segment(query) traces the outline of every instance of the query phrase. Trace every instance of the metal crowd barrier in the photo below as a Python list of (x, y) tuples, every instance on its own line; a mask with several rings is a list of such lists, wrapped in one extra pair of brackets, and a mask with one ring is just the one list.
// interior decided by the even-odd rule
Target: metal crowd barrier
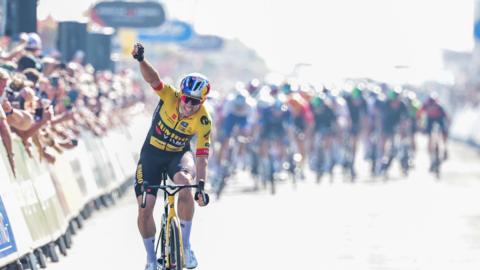
[(3, 144), (0, 144), (0, 270), (36, 269), (45, 268), (48, 261), (56, 262), (60, 259), (59, 252), (66, 257), (68, 248), (72, 245), (71, 237), (83, 226), (83, 221), (91, 216), (93, 211), (112, 204), (129, 189), (132, 183), (139, 151), (144, 139), (149, 122), (149, 118), (143, 115), (137, 115), (130, 126), (121, 126), (109, 131), (105, 137), (96, 137), (88, 131), (83, 131), (77, 147), (56, 155), (56, 162), (52, 166), (41, 160), (34, 146), (31, 147), (33, 158), (29, 157), (20, 139), (15, 136), (13, 140), (16, 177), (12, 174)]

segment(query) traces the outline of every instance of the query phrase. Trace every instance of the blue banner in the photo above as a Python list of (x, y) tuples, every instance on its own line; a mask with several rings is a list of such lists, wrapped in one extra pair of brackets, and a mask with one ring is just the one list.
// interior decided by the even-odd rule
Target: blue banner
[(480, 40), (480, 21), (476, 21), (478, 22), (475, 22), (474, 27), (474, 34), (475, 40)]
[(17, 251), (17, 249), (15, 241), (10, 223), (2, 200), (0, 196), (0, 258), (2, 258)]
[(184, 42), (180, 43), (181, 46), (188, 49), (202, 51), (214, 50), (218, 50), (222, 48), (223, 46), (223, 39), (217, 36), (211, 35), (194, 35), (188, 40)]
[(139, 2), (117, 1), (105, 1), (103, 2), (98, 2), (91, 10), (90, 16), (92, 21), (104, 26), (108, 26), (116, 28), (119, 27), (130, 27), (134, 28), (149, 27), (156, 27), (161, 25), (165, 20), (165, 12), (162, 5), (160, 3), (152, 1)]
[(155, 29), (145, 29), (139, 30), (137, 36), (138, 40), (150, 42), (180, 42), (188, 40), (192, 36), (193, 32), (192, 27), (188, 23), (176, 20), (167, 21), (159, 27)]

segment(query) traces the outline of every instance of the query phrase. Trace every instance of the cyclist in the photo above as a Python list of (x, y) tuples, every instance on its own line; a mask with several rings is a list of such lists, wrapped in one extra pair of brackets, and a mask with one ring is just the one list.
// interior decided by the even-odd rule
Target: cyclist
[(349, 95), (344, 96), (346, 102), (348, 107), (349, 117), (349, 130), (350, 138), (349, 142), (352, 147), (352, 174), (355, 175), (354, 163), (356, 155), (357, 146), (361, 129), (364, 123), (367, 116), (367, 103), (363, 96), (362, 91), (362, 87), (358, 86), (353, 89)]
[[(390, 166), (394, 156), (393, 155), (395, 147), (395, 135), (399, 128), (404, 127), (407, 123), (408, 117), (408, 113), (406, 105), (402, 102), (400, 94), (402, 90), (396, 89), (388, 89), (387, 92), (387, 100), (381, 104), (381, 114), (382, 134), (380, 142), (380, 152), (383, 156), (381, 172), (385, 174)], [(389, 147), (389, 151), (386, 151), (386, 147), (387, 143)]]
[(429, 137), (428, 146), (429, 153), (431, 154), (433, 150), (432, 139), (431, 141), (432, 130), (435, 123), (439, 123), (438, 124), (441, 130), (444, 148), (444, 159), (447, 159), (448, 155), (447, 146), (446, 148), (448, 137), (448, 129), (447, 131), (448, 116), (446, 112), (443, 107), (439, 104), (438, 99), (438, 93), (432, 92), (427, 99), (418, 112), (418, 117), (421, 117), (423, 113), (426, 115), (426, 131)]
[[(315, 151), (314, 155), (317, 159), (316, 165), (320, 164), (323, 168), (316, 168), (317, 173), (317, 182), (319, 182), (323, 172), (329, 172), (330, 174), (333, 167), (333, 142), (336, 130), (337, 116), (328, 99), (327, 99), (322, 95), (317, 95), (312, 98), (311, 105), (313, 109), (314, 121), (314, 129), (313, 144), (310, 150)], [(320, 148), (325, 155), (322, 157), (318, 156)], [(318, 162), (322, 159), (325, 159), (324, 163)], [(320, 139), (320, 143), (318, 143), (318, 139)]]
[(293, 125), (294, 136), (295, 142), (298, 147), (298, 150), (302, 157), (300, 165), (302, 169), (302, 178), (304, 178), (303, 171), (303, 166), (305, 161), (306, 153), (306, 147), (305, 143), (306, 139), (306, 134), (311, 134), (311, 128), (314, 122), (312, 113), (309, 102), (299, 91), (298, 86), (294, 86), (289, 83), (284, 83), (282, 86), (283, 93), (287, 94), (287, 103), (289, 107), (291, 114)]
[[(146, 208), (141, 208), (141, 187), (144, 181), (154, 185), (159, 185), (161, 169), (166, 168), (169, 177), (177, 184), (189, 184), (196, 178), (199, 185), (206, 180), (211, 128), (211, 118), (203, 104), (210, 89), (210, 83), (206, 77), (198, 73), (188, 74), (181, 82), (181, 91), (176, 90), (162, 81), (157, 72), (144, 57), (144, 47), (138, 42), (132, 50), (132, 55), (139, 63), (141, 73), (146, 82), (151, 86), (160, 99), (154, 113), (150, 129), (142, 148), (136, 172), (135, 191), (138, 203), (138, 228), (143, 239), (147, 254), (147, 261), (146, 270), (153, 270), (158, 268), (154, 246), (156, 229), (153, 214), (157, 191), (156, 189), (147, 189)], [(190, 234), (194, 210), (194, 200), (191, 193), (187, 188), (179, 192), (178, 203), (178, 211), (181, 222), (181, 226), (186, 268), (191, 269), (196, 267), (198, 263), (193, 252), (190, 247)], [(199, 206), (206, 206), (209, 200), (203, 201), (201, 194), (205, 194), (203, 187), (196, 190), (195, 197)], [(197, 134), (196, 157), (194, 164), (194, 157), (190, 148), (190, 139)]]
[(229, 139), (233, 134), (232, 134), (236, 126), (239, 130), (239, 134), (248, 138), (251, 134), (251, 128), (252, 122), (255, 112), (255, 104), (253, 99), (249, 95), (246, 89), (244, 89), (242, 85), (238, 84), (236, 94), (229, 98), (225, 103), (223, 107), (222, 117), (221, 134), (220, 138), (221, 144), (220, 150), (218, 156), (217, 164), (222, 165), (221, 163), (227, 147)]
[(411, 90), (407, 92), (405, 102), (406, 106), (407, 106), (410, 125), (410, 137), (411, 147), (414, 154), (416, 150), (416, 141), (415, 136), (417, 132), (418, 126), (418, 120), (417, 116), (422, 104), (418, 99), (415, 93), (415, 92), (411, 91)]
[(278, 95), (278, 89), (274, 86), (270, 86), (270, 93), (259, 99), (257, 109), (258, 114), (256, 135), (259, 141), (259, 156), (262, 161), (268, 160), (268, 155), (271, 150), (278, 150), (279, 157), (277, 161), (281, 164), (286, 160), (287, 145), (291, 136), (292, 131), (291, 128), (292, 125), (291, 114), (287, 105), (281, 96)]

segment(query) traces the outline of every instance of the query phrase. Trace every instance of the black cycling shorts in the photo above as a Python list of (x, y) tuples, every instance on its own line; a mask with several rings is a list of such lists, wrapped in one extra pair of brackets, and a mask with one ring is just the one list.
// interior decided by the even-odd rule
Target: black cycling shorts
[(431, 135), (433, 128), (434, 124), (437, 122), (443, 135), (445, 136), (447, 135), (447, 131), (444, 118), (427, 118), (426, 129), (427, 134), (430, 135)]
[[(137, 197), (142, 195), (141, 188), (144, 181), (147, 181), (149, 185), (160, 185), (161, 173), (166, 171), (169, 178), (173, 181), (174, 176), (177, 172), (182, 171), (189, 173), (193, 178), (195, 175), (194, 171), (196, 166), (192, 166), (193, 162), (193, 153), (189, 150), (181, 152), (169, 152), (146, 147), (141, 152), (135, 175), (135, 186), (134, 184), (135, 193)], [(147, 193), (156, 196), (158, 189), (148, 189)]]

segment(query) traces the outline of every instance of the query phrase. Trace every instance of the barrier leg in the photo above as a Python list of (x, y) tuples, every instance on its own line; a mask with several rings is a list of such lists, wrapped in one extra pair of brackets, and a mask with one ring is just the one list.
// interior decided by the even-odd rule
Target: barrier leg
[(65, 256), (67, 256), (67, 249), (63, 236), (60, 236), (56, 241), (56, 243), (58, 246), (61, 254)]
[(76, 217), (75, 220), (78, 228), (81, 229), (83, 228), (83, 221), (84, 221), (82, 216), (80, 215)]
[(50, 243), (43, 247), (44, 254), (50, 258), (51, 262), (58, 262), (59, 260), (59, 259), (55, 244), (54, 243)]
[(65, 244), (68, 250), (69, 249), (72, 247), (72, 238), (70, 232), (67, 230), (64, 235), (63, 237), (64, 237)]
[(29, 253), (21, 259), (22, 267), (25, 269), (38, 270), (37, 261), (35, 255), (31, 253)]
[(70, 231), (71, 235), (76, 235), (78, 227), (77, 227), (75, 222), (73, 221), (75, 220), (72, 220), (69, 222), (68, 231)]
[(46, 258), (44, 254), (41, 249), (37, 249), (34, 251), (34, 255), (35, 255), (37, 260), (40, 267), (41, 268), (43, 269), (47, 267), (46, 262)]
[(7, 270), (22, 270), (24, 269), (22, 264), (19, 260), (7, 266)]

